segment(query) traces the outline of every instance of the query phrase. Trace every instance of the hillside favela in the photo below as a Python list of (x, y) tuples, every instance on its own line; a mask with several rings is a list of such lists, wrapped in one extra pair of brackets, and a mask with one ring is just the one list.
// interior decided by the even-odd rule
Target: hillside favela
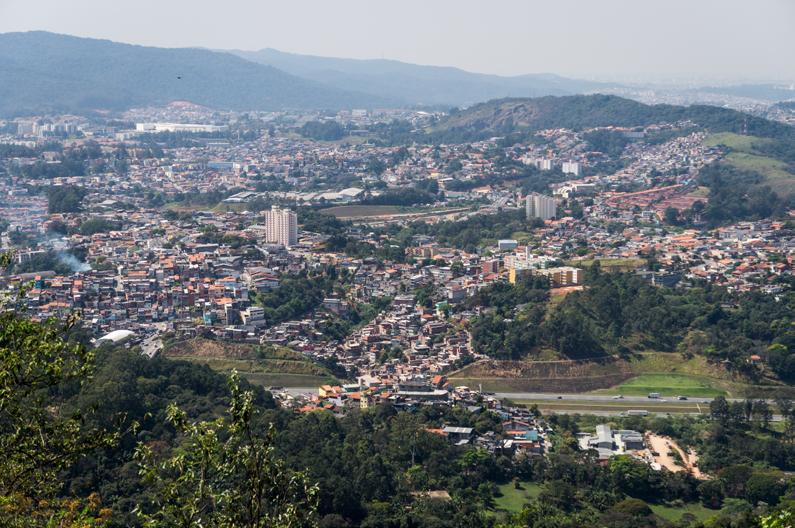
[(0, 0), (0, 528), (794, 528), (795, 522), (795, 6), (790, 0), (601, 0), (273, 1)]

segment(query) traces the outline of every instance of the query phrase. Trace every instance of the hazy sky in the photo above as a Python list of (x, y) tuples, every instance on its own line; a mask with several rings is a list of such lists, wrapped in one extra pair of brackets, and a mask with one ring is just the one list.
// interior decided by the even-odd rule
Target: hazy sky
[(573, 76), (626, 78), (635, 75), (747, 79), (795, 79), (795, 0), (280, 0), (0, 0), (0, 32), (37, 29), (155, 46), (257, 49), (268, 47), (299, 53), (358, 58), (391, 58), (415, 63), (459, 66), (467, 70), (503, 74), (550, 72)]

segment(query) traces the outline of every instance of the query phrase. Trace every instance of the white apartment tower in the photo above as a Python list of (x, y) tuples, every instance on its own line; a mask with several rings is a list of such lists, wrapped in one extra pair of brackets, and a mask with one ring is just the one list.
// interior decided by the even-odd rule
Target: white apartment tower
[(581, 165), (579, 162), (571, 161), (567, 161), (562, 163), (561, 169), (564, 174), (570, 174), (579, 177), (581, 173)]
[(265, 219), (265, 227), (266, 241), (269, 243), (277, 243), (289, 247), (297, 244), (297, 217), (296, 213), (288, 209), (283, 209), (274, 205), (270, 211), (265, 211), (264, 215)]
[(526, 201), (525, 206), (527, 219), (535, 218), (539, 218), (543, 220), (548, 220), (556, 216), (557, 201), (551, 197), (535, 193), (526, 196)]

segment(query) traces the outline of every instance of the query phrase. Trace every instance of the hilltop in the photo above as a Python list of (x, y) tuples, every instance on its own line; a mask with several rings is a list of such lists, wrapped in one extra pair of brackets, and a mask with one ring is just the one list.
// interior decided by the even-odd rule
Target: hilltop
[(510, 97), (534, 97), (548, 95), (566, 95), (607, 89), (615, 85), (567, 78), (547, 73), (513, 76), (503, 76), (475, 73), (452, 67), (420, 65), (393, 60), (377, 59), (366, 60), (325, 57), (288, 53), (272, 49), (263, 49), (256, 51), (232, 50), (228, 52), (251, 61), (280, 69), (294, 75), (339, 89), (349, 91), (353, 90), (381, 96), (400, 101), (408, 105), (466, 105), (497, 98)]
[(82, 113), (100, 110), (122, 110), (136, 106), (165, 104), (179, 99), (218, 109), (240, 110), (333, 109), (370, 106), (389, 103), (385, 98), (335, 88), (297, 77), (272, 67), (254, 63), (229, 54), (199, 49), (147, 47), (43, 32), (0, 33), (0, 115), (21, 115), (46, 111)]
[(513, 98), (488, 101), (451, 114), (429, 130), (429, 137), (449, 141), (467, 141), (520, 132), (526, 132), (551, 128), (565, 128), (578, 129), (603, 126), (643, 126), (656, 123), (689, 120), (698, 125), (716, 132), (738, 132), (745, 127), (748, 133), (762, 137), (780, 137), (793, 135), (793, 127), (725, 108), (702, 105), (685, 106), (665, 105), (649, 105), (617, 96), (596, 94), (555, 97), (549, 96), (537, 98)]

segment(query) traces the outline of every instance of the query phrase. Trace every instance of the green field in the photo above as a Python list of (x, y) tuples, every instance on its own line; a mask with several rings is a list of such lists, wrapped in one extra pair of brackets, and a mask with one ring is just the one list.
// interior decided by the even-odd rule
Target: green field
[(707, 377), (676, 374), (642, 374), (617, 386), (607, 389), (602, 389), (594, 392), (605, 394), (621, 394), (635, 396), (642, 396), (652, 392), (657, 392), (666, 397), (681, 395), (697, 397), (713, 397), (721, 395), (726, 395), (726, 391), (720, 388), (714, 381)]
[(712, 134), (707, 136), (703, 142), (705, 146), (723, 146), (731, 148), (735, 151), (753, 153), (754, 151), (754, 146), (768, 142), (768, 139), (754, 136), (743, 135), (727, 132)]
[(795, 176), (787, 171), (787, 163), (773, 158), (742, 152), (732, 152), (726, 158), (731, 164), (739, 168), (758, 172), (764, 175), (768, 180), (783, 179), (791, 179)]
[[(450, 380), (455, 386), (462, 385), (494, 392), (546, 392), (560, 394), (591, 392), (595, 394), (645, 396), (650, 392), (658, 392), (667, 398), (679, 395), (694, 397), (714, 397), (720, 395), (731, 397), (774, 398), (780, 396), (795, 397), (795, 388), (773, 379), (753, 384), (734, 379), (721, 365), (708, 362), (704, 356), (697, 355), (687, 358), (678, 353), (666, 352), (640, 352), (625, 360), (601, 366), (592, 364), (588, 368), (566, 376), (561, 372), (555, 373), (540, 371), (533, 365), (542, 365), (546, 362), (477, 362), (449, 375)], [(544, 360), (558, 359), (555, 355)], [(625, 375), (616, 375), (620, 371)]]
[(388, 205), (350, 205), (346, 206), (336, 206), (321, 210), (324, 213), (332, 215), (338, 218), (360, 218), (407, 213), (406, 208)]
[(504, 484), (499, 486), (501, 496), (496, 497), (495, 502), (495, 510), (504, 511), (510, 513), (516, 513), (520, 512), (525, 504), (531, 500), (538, 497), (541, 491), (541, 487), (539, 484), (530, 482), (521, 482), (521, 489), (516, 489), (513, 483)]
[(709, 509), (697, 503), (693, 503), (677, 507), (673, 506), (659, 505), (650, 505), (650, 507), (655, 514), (670, 522), (676, 522), (680, 520), (683, 514), (689, 513), (695, 516), (698, 521), (705, 521), (718, 514), (718, 511)]

